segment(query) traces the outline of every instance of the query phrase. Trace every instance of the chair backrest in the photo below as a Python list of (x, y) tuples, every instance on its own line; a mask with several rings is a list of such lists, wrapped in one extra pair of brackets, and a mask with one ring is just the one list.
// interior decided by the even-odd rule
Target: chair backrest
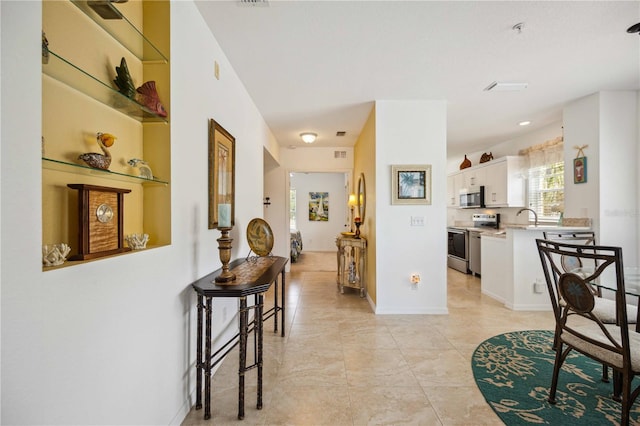
[[(558, 241), (571, 244), (588, 245), (596, 245), (595, 233), (592, 231), (544, 231), (542, 237), (546, 240)], [(574, 270), (575, 268), (584, 266), (580, 263), (580, 259), (573, 256), (564, 256), (561, 258), (564, 271)]]
[[(629, 334), (626, 307), (627, 307), (623, 271), (622, 251), (620, 247), (574, 244), (556, 241), (537, 239), (536, 242), (556, 320), (556, 331), (569, 337), (565, 341), (586, 341), (591, 347), (595, 345), (603, 349), (596, 357), (601, 360), (623, 368), (623, 361), (630, 366), (629, 343)], [(617, 325), (605, 324), (592, 311), (596, 302), (595, 297), (589, 286), (597, 283), (615, 291)], [(598, 265), (595, 267), (578, 267), (567, 272), (562, 264), (562, 257), (576, 257), (581, 265)]]

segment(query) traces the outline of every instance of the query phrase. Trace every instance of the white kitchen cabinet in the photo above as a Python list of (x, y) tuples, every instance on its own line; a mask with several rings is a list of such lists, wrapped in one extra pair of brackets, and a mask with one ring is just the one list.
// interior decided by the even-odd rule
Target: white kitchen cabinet
[(460, 189), (464, 189), (468, 192), (478, 192), (480, 187), (485, 184), (486, 174), (486, 166), (479, 166), (465, 170), (461, 173), (460, 182)]
[(525, 207), (526, 203), (525, 196), (525, 181), (523, 173), (522, 161), (522, 157), (514, 156), (508, 156), (491, 161), (484, 169), (485, 203), (487, 207)]
[(459, 207), (460, 196), (459, 198), (460, 191), (464, 186), (464, 172), (459, 172), (452, 174), (447, 177), (447, 207)]

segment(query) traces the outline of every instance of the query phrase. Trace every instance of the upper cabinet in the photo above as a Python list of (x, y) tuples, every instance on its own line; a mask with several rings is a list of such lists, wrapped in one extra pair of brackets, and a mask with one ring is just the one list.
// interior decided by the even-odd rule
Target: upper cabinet
[[(171, 244), (170, 205), (171, 146), (170, 135), (170, 6), (168, 0), (146, 0), (121, 3), (71, 0), (43, 2), (43, 33), (48, 42), (49, 55), (43, 53), (42, 76), (42, 245), (65, 243), (72, 247), (70, 255), (77, 254), (83, 243), (80, 239), (83, 218), (79, 218), (77, 193), (67, 185), (90, 185), (115, 188), (125, 194), (121, 228), (124, 234), (149, 234), (148, 248)], [(123, 59), (128, 69), (132, 91), (123, 94), (115, 81), (117, 77), (116, 67), (122, 68)], [(108, 169), (96, 168), (79, 158), (83, 153), (111, 158)], [(97, 132), (115, 135), (115, 141), (109, 147), (98, 144)], [(100, 239), (100, 230), (91, 232), (94, 238)], [(68, 262), (64, 265), (72, 265), (79, 262)]]
[(522, 162), (522, 157), (516, 156), (508, 156), (489, 162), (486, 168), (485, 191), (485, 201), (486, 207), (524, 207), (526, 203), (525, 194), (525, 180), (523, 175)]
[(485, 207), (524, 207), (526, 203), (525, 194), (525, 182), (522, 166), (522, 157), (516, 156), (509, 156), (500, 158), (450, 174), (447, 179), (447, 207), (459, 207), (459, 192), (477, 192), (480, 186), (485, 186)]

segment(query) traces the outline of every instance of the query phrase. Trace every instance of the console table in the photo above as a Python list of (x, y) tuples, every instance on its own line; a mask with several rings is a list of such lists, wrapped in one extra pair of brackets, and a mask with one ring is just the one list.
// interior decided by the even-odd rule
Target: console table
[[(222, 273), (222, 268), (203, 277), (191, 284), (197, 295), (197, 318), (196, 409), (202, 409), (202, 381), (204, 373), (204, 419), (209, 419), (211, 415), (211, 370), (239, 343), (239, 374), (238, 419), (244, 419), (244, 376), (246, 371), (257, 368), (257, 410), (262, 408), (263, 329), (263, 322), (274, 315), (274, 333), (278, 330), (278, 313), (281, 312), (281, 335), (285, 336), (285, 265), (289, 259), (282, 257), (269, 256), (254, 258), (233, 260), (228, 267), (236, 276), (236, 280), (224, 284), (216, 283), (214, 278)], [(239, 332), (222, 346), (218, 351), (212, 354), (212, 301), (213, 297), (233, 297), (239, 299)], [(248, 334), (253, 330), (255, 346), (254, 364), (247, 365), (246, 356)], [(265, 312), (263, 311), (264, 301), (264, 294), (270, 287), (275, 282), (274, 306)], [(254, 295), (254, 305), (247, 307), (247, 296)], [(278, 299), (278, 280), (281, 276), (281, 284), (280, 305)], [(254, 309), (254, 319), (249, 322), (249, 312)]]
[(360, 290), (360, 296), (364, 298), (366, 289), (365, 282), (366, 249), (367, 243), (366, 239), (361, 237), (357, 238), (352, 235), (339, 234), (336, 239), (336, 244), (338, 248), (337, 259), (337, 265), (338, 269), (337, 278), (337, 283), (340, 289), (341, 293), (344, 293), (344, 287), (348, 287), (355, 288)]

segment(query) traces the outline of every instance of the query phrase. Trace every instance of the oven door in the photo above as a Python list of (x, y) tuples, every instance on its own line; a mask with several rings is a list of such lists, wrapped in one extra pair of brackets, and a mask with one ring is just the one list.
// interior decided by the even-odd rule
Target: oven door
[(468, 233), (467, 229), (449, 228), (447, 229), (448, 235), (448, 253), (447, 260), (448, 266), (461, 272), (468, 273)]

